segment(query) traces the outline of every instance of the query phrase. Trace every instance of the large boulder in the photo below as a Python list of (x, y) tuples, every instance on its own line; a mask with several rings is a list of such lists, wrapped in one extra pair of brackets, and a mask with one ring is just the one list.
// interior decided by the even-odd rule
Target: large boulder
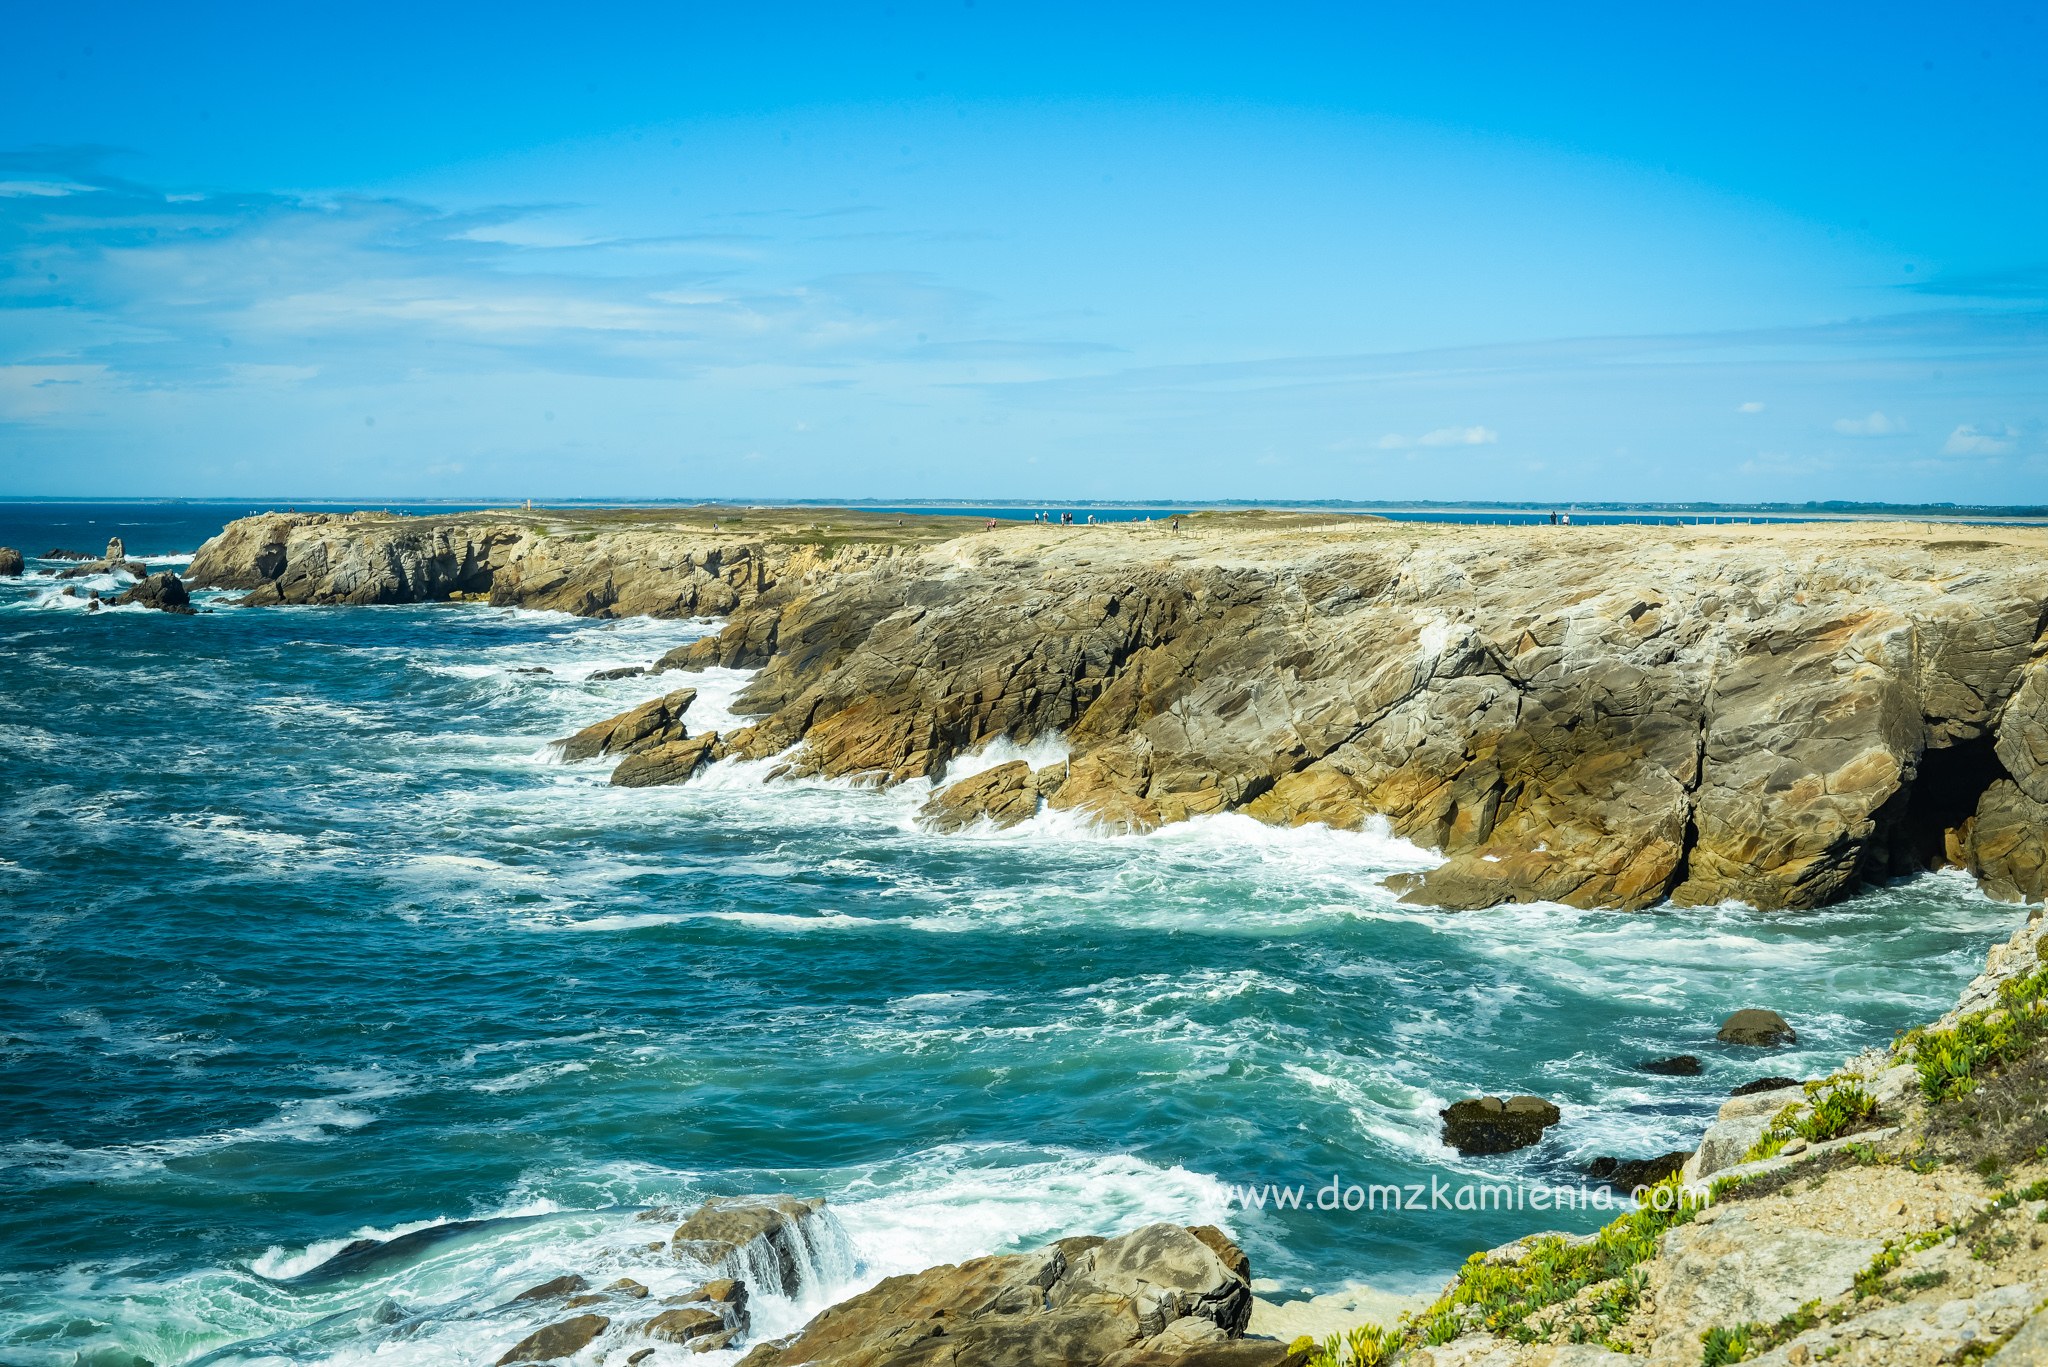
[(24, 572), (25, 562), (22, 553), (15, 549), (7, 547), (0, 547), (0, 576), (19, 576)]
[(159, 610), (182, 614), (194, 613), (189, 594), (183, 582), (175, 573), (165, 571), (147, 577), (124, 592), (115, 600), (117, 604), (137, 603)]
[(1720, 1042), (1740, 1046), (1766, 1048), (1798, 1043), (1796, 1031), (1777, 1012), (1765, 1009), (1750, 1008), (1736, 1011), (1723, 1020), (1716, 1036)]
[(1285, 1345), (1241, 1339), (1251, 1308), (1250, 1284), (1211, 1247), (1221, 1232), (1211, 1236), (1161, 1223), (1110, 1240), (1070, 1239), (1037, 1252), (987, 1257), (887, 1279), (860, 1295), (825, 1310), (790, 1339), (758, 1346), (743, 1361), (745, 1367), (957, 1367), (1108, 1367), (1276, 1367), (1294, 1360)]
[(1491, 1095), (1459, 1101), (1439, 1113), (1443, 1121), (1442, 1141), (1467, 1156), (1503, 1153), (1537, 1144), (1546, 1129), (1560, 1121), (1562, 1112), (1551, 1102), (1531, 1095), (1518, 1095), (1505, 1100)]
[(757, 1292), (795, 1296), (811, 1268), (817, 1247), (838, 1240), (836, 1221), (826, 1210), (824, 1200), (779, 1196), (750, 1196), (709, 1199), (674, 1231), (670, 1246), (673, 1255), (745, 1282)]

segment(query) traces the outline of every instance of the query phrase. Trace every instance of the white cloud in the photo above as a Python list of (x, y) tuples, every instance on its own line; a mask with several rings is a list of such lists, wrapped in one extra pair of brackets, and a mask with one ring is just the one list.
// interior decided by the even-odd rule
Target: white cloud
[(1498, 431), (1481, 425), (1463, 427), (1451, 427), (1436, 429), (1412, 439), (1401, 434), (1391, 433), (1379, 438), (1376, 444), (1381, 450), (1403, 450), (1421, 447), (1438, 447), (1493, 444), (1498, 441)]
[(1737, 412), (1745, 414), (1759, 413), (1765, 410), (1765, 404), (1760, 401), (1746, 401), (1738, 406)]
[(1839, 418), (1833, 424), (1834, 430), (1839, 433), (1852, 436), (1886, 436), (1896, 434), (1902, 430), (1902, 424), (1880, 411), (1874, 411), (1866, 417), (1861, 419)]
[(68, 182), (16, 180), (0, 181), (0, 196), (11, 197), (29, 196), (40, 197), (62, 197), (84, 191), (91, 187)]
[(1944, 444), (1943, 453), (1947, 455), (1998, 455), (2013, 451), (2018, 432), (2010, 427), (1985, 428), (1972, 424), (1963, 424), (1955, 428)]

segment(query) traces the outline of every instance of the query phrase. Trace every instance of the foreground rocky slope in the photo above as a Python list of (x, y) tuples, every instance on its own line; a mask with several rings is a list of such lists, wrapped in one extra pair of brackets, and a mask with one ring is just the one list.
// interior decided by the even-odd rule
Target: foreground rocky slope
[(1626, 908), (1739, 900), (1770, 909), (1821, 905), (1870, 880), (1948, 863), (1968, 867), (1993, 895), (2018, 900), (2048, 894), (2048, 533), (1896, 524), (1667, 528), (1471, 528), (1251, 514), (1197, 516), (1182, 535), (1148, 523), (1072, 528), (1019, 524), (988, 532), (854, 515), (748, 513), (767, 533), (741, 533), (694, 509), (587, 527), (519, 521), (271, 516), (234, 523), (192, 563), (197, 584), (248, 589), (253, 602), (392, 602), (459, 596), (596, 614), (727, 615), (723, 631), (661, 662), (673, 670), (723, 664), (760, 670), (740, 706), (760, 720), (733, 735), (668, 736), (695, 748), (638, 772), (682, 781), (707, 758), (784, 756), (782, 773), (941, 782), (948, 762), (993, 740), (1065, 736), (1073, 754), (1056, 768), (1010, 765), (935, 794), (933, 824), (1012, 823), (1050, 806), (1133, 832), (1203, 813), (1241, 811), (1268, 822), (1358, 827), (1376, 818), (1448, 859), (1404, 889), (1410, 901), (1453, 908), (1538, 900)]
[[(1680, 1200), (1679, 1178), (1662, 1190), (1668, 1210), (1633, 1214), (1593, 1236), (1535, 1236), (1475, 1257), (1436, 1303), (1390, 1333), (1365, 1332), (1409, 1367), (1711, 1367), (1748, 1360), (1774, 1367), (1917, 1367), (1985, 1361), (1996, 1367), (2037, 1367), (2048, 1362), (2048, 966), (2041, 956), (2043, 923), (2036, 919), (1997, 948), (1954, 1012), (1888, 1049), (1870, 1050), (1824, 1081), (1731, 1101), (1685, 1169), (1697, 1206)], [(1341, 1351), (1317, 1354), (1320, 1362), (1357, 1360)]]

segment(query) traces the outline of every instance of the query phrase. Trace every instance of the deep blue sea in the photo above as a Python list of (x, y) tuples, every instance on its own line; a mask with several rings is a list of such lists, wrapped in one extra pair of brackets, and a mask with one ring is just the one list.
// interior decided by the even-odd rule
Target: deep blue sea
[[(800, 1300), (759, 1306), (765, 1333), (888, 1273), (1164, 1218), (1230, 1227), (1276, 1298), (1363, 1282), (1409, 1290), (1442, 1280), (1470, 1251), (1543, 1226), (1592, 1227), (1600, 1213), (1247, 1212), (1231, 1205), (1231, 1184), (1461, 1181), (1478, 1174), (1573, 1182), (1586, 1157), (1688, 1148), (1731, 1085), (1771, 1071), (1809, 1075), (1940, 1011), (2023, 913), (1982, 900), (1963, 878), (1933, 875), (1818, 914), (1764, 916), (1735, 907), (1628, 915), (1530, 907), (1451, 915), (1398, 907), (1378, 881), (1432, 857), (1385, 835), (1272, 830), (1234, 816), (1108, 839), (1049, 816), (1007, 833), (928, 836), (912, 820), (926, 789), (764, 782), (762, 765), (724, 764), (679, 789), (611, 789), (605, 763), (559, 764), (548, 741), (687, 681), (700, 685), (693, 726), (726, 725), (741, 673), (592, 682), (593, 670), (648, 661), (712, 623), (585, 620), (482, 606), (242, 609), (212, 594), (197, 617), (87, 608), (35, 574), (0, 582), (0, 789), (8, 806), (0, 874), (0, 1359), (7, 1364), (490, 1362), (546, 1312), (504, 1302), (556, 1273), (636, 1277), (661, 1292), (690, 1282), (635, 1211), (726, 1192), (826, 1196), (846, 1235), (844, 1256), (814, 1270)], [(173, 564), (243, 505), (0, 505), (0, 544), (98, 551), (111, 533), (159, 564)], [(1527, 1090), (1558, 1099), (1566, 1118), (1537, 1149), (1467, 1163), (1438, 1144), (1436, 1110), (1462, 1094)], [(294, 1282), (348, 1240), (490, 1220), (346, 1278)], [(1802, 1033), (1797, 1049), (1763, 1058), (1712, 1043), (1719, 1017), (1749, 1004), (1781, 1009)], [(1648, 1076), (1636, 1061), (1683, 1051), (1707, 1059), (1699, 1078)]]

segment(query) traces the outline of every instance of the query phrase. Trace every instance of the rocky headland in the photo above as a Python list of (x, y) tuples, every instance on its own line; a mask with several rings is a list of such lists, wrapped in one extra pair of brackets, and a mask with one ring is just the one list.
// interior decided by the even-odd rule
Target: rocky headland
[[(1471, 527), (1287, 514), (1197, 514), (1177, 533), (1162, 522), (1074, 527), (815, 510), (692, 509), (421, 518), (273, 514), (236, 521), (202, 548), (187, 574), (195, 587), (242, 589), (251, 603), (390, 603), (460, 599), (600, 615), (722, 616), (722, 630), (656, 663), (664, 671), (737, 666), (759, 671), (738, 705), (752, 723), (729, 734), (691, 733), (673, 701), (658, 721), (617, 719), (633, 735), (591, 753), (619, 755), (621, 783), (677, 783), (724, 757), (779, 758), (778, 773), (939, 784), (925, 812), (934, 828), (1016, 823), (1052, 807), (1125, 832), (1229, 810), (1277, 824), (1376, 822), (1446, 857), (1400, 889), (1410, 902), (1457, 909), (1523, 900), (1625, 908), (1741, 901), (1765, 909), (1817, 907), (1871, 882), (1941, 865), (1967, 868), (1992, 897), (2038, 901), (2048, 885), (2048, 531), (1865, 523), (1672, 527)], [(1037, 769), (1017, 761), (945, 785), (947, 765), (1001, 737), (1017, 742), (1064, 737), (1069, 758)]]

